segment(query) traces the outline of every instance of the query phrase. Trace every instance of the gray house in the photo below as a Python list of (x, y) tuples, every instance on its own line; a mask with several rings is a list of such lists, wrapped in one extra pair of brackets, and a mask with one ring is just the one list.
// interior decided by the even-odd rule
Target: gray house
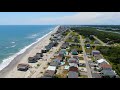
[(43, 57), (43, 53), (36, 53), (35, 58), (38, 60), (42, 58)]
[(108, 77), (112, 78), (116, 77), (116, 75), (114, 71), (112, 70), (102, 70), (101, 73), (102, 77)]
[(78, 65), (79, 61), (75, 58), (69, 58), (68, 61), (70, 63), (77, 63)]
[(57, 62), (52, 62), (51, 61), (50, 66), (54, 66), (58, 67), (59, 63)]
[(29, 57), (28, 59), (28, 63), (36, 63), (37, 61), (38, 60), (34, 57)]
[(46, 77), (53, 77), (55, 73), (55, 71), (49, 70), (47, 70), (44, 74), (43, 76)]
[(17, 70), (22, 71), (27, 71), (29, 69), (29, 65), (27, 64), (18, 64), (17, 69)]
[(78, 78), (78, 73), (77, 72), (69, 71), (68, 74), (68, 78)]
[(100, 55), (100, 51), (96, 50), (92, 50), (92, 55), (95, 56)]

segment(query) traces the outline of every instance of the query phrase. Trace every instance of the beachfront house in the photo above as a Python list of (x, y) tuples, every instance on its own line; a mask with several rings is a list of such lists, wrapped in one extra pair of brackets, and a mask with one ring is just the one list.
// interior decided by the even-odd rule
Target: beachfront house
[(36, 63), (37, 61), (38, 60), (34, 57), (29, 57), (28, 59), (28, 63)]
[(17, 69), (17, 70), (22, 71), (27, 71), (29, 68), (30, 67), (29, 64), (18, 64)]
[(100, 55), (100, 51), (96, 50), (92, 50), (92, 56), (95, 56)]
[(36, 53), (35, 58), (37, 60), (41, 59), (43, 57), (43, 53)]
[(42, 49), (41, 52), (43, 53), (47, 53), (47, 50), (46, 49)]
[(69, 71), (68, 74), (68, 78), (78, 78), (78, 73), (77, 72)]
[(52, 44), (50, 44), (46, 46), (45, 47), (46, 52), (47, 52), (52, 48)]

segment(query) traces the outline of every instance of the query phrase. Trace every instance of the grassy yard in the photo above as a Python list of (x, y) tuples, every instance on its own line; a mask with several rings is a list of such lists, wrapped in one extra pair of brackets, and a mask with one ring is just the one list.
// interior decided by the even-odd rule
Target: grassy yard
[(67, 70), (63, 70), (62, 74), (56, 74), (55, 77), (60, 78), (66, 78), (68, 73), (68, 71)]
[(84, 75), (80, 75), (79, 79), (80, 78), (88, 78), (88, 76)]
[(87, 53), (91, 54), (92, 50), (91, 48), (87, 49), (88, 48), (85, 49), (86, 53)]
[(95, 61), (94, 57), (92, 55), (91, 60), (94, 61)]
[(79, 57), (79, 60), (84, 60), (84, 58), (83, 57)]

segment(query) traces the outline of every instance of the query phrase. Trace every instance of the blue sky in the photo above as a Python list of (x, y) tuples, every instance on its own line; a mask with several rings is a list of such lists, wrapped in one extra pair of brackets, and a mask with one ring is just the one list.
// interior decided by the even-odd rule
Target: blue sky
[(0, 12), (0, 25), (46, 25), (50, 24), (55, 25), (55, 24), (59, 25), (64, 24), (82, 24), (80, 25), (85, 24), (120, 24), (120, 12)]

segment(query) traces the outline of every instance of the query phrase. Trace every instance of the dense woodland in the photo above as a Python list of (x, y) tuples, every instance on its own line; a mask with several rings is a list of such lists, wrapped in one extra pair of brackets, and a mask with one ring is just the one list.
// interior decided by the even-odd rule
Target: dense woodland
[(119, 76), (120, 74), (120, 47), (108, 47), (101, 46), (97, 47), (97, 51), (98, 49), (106, 59), (111, 62), (113, 68), (118, 74)]
[(70, 29), (74, 30), (75, 32), (79, 32), (78, 33), (87, 37), (89, 37), (91, 35), (95, 35), (96, 36), (104, 42), (107, 43), (107, 42), (111, 42), (112, 41), (114, 43), (120, 43), (120, 34), (109, 32), (99, 31), (94, 28), (90, 27), (75, 27)]

